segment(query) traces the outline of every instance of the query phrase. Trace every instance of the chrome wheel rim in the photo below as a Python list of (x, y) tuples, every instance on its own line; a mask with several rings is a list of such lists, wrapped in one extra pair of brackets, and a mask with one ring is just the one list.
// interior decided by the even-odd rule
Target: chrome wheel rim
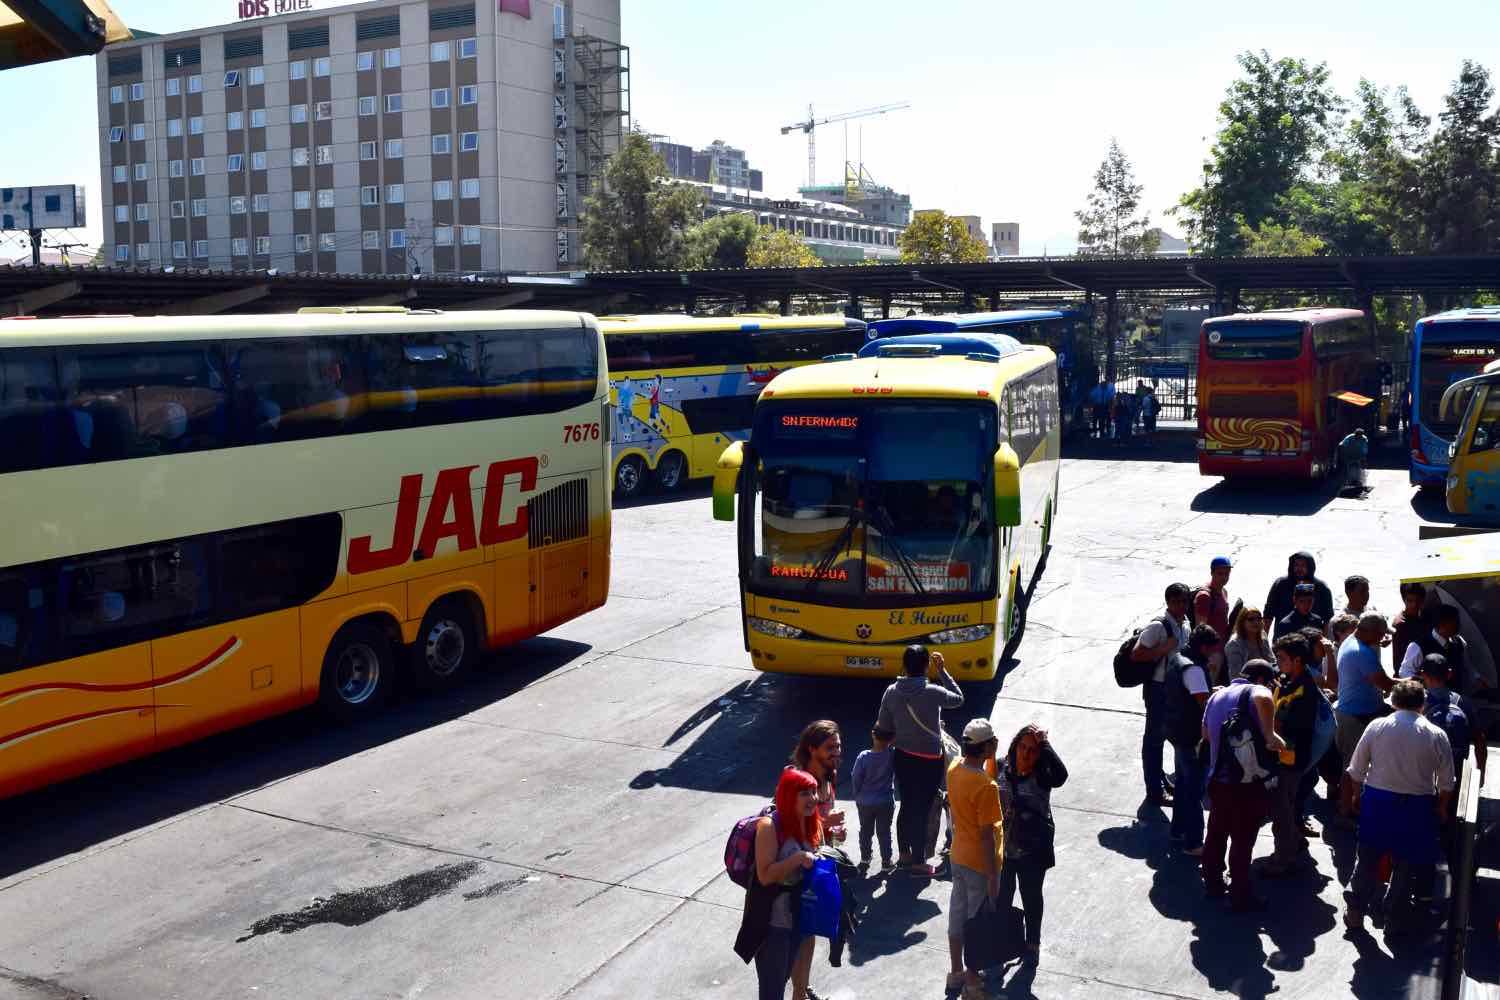
[(435, 676), (446, 677), (453, 675), (462, 665), (467, 649), (467, 640), (463, 628), (453, 620), (443, 619), (433, 624), (426, 634), (424, 644), (425, 663), (429, 671)]
[(379, 657), (374, 648), (365, 643), (352, 643), (344, 648), (336, 665), (335, 674), (335, 688), (341, 700), (347, 704), (356, 705), (367, 701), (379, 687), (381, 670)]
[(634, 493), (639, 484), (640, 472), (638, 465), (635, 461), (625, 461), (617, 468), (616, 479), (617, 489), (622, 493), (629, 494)]

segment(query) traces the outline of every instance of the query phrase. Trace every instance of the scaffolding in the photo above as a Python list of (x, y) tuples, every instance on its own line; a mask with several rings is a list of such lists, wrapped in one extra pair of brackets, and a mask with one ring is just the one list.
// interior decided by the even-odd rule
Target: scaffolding
[(571, 3), (565, 20), (554, 32), (554, 93), (555, 157), (557, 172), (557, 264), (566, 269), (582, 262), (580, 223), (586, 200), (600, 185), (608, 158), (619, 148), (622, 136), (630, 128), (629, 71), (629, 46), (571, 31)]

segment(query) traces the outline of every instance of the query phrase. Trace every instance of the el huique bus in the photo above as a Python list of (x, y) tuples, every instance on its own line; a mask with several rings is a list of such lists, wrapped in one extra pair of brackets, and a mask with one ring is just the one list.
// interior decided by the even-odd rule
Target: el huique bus
[(671, 315), (601, 316), (613, 395), (616, 401), (612, 483), (615, 498), (636, 497), (650, 484), (666, 494), (678, 490), (690, 479), (710, 476), (726, 443), (747, 437), (756, 396), (782, 370), (819, 361), (829, 355), (856, 351), (864, 340), (865, 323), (839, 315), (806, 316), (744, 315), (714, 318)]
[(1224, 316), (1204, 320), (1200, 334), (1198, 373), (1198, 463), (1202, 475), (1232, 477), (1319, 478), (1334, 472), (1338, 441), (1358, 426), (1374, 431), (1381, 374), (1364, 313), (1353, 309), (1309, 308)]
[(1015, 309), (1004, 311), (904, 317), (871, 322), (866, 333), (867, 339), (931, 333), (996, 333), (1010, 336), (1024, 344), (1041, 344), (1052, 350), (1058, 359), (1059, 407), (1064, 438), (1086, 424), (1086, 395), (1097, 380), (1086, 344), (1080, 342), (1088, 328), (1083, 314), (1073, 310), (1041, 309)]
[(291, 315), (62, 319), (0, 322), (0, 514), (9, 540), (0, 556), (0, 797), (319, 701), (336, 717), (360, 718), (380, 710), (398, 677), (429, 688), (454, 684), (470, 669), (480, 649), (530, 637), (604, 603), (609, 580), (608, 401), (601, 337), (592, 316), (561, 312), (463, 312), (333, 309)]
[(1457, 429), (1458, 411), (1443, 416), (1440, 403), (1447, 387), (1461, 380), (1481, 373), (1489, 362), (1500, 359), (1500, 306), (1453, 310), (1418, 320), (1413, 330), (1410, 376), (1411, 409), (1410, 428), (1410, 482), (1414, 485), (1437, 488), (1445, 485), (1450, 451)]
[(1056, 503), (1060, 442), (1056, 361), (1053, 351), (995, 334), (935, 334), (873, 340), (856, 357), (784, 373), (757, 400), (750, 439), (726, 448), (714, 478), (714, 517), (736, 521), (745, 644), (753, 665), (763, 671), (848, 676), (898, 676), (904, 647), (921, 642), (943, 652), (953, 675), (960, 680), (989, 679), (1020, 638), (1027, 595), (1048, 549)]

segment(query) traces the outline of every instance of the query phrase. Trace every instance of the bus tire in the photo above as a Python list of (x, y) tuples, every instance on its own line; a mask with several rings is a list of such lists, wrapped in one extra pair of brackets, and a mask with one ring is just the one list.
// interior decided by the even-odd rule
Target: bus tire
[(674, 493), (681, 489), (687, 480), (687, 463), (684, 455), (677, 451), (668, 451), (659, 461), (655, 471), (655, 481), (658, 488), (662, 493)]
[(614, 496), (618, 499), (631, 499), (640, 495), (643, 489), (645, 476), (644, 464), (639, 456), (631, 455), (622, 459), (615, 468), (613, 488)]
[(353, 722), (375, 715), (387, 700), (394, 684), (395, 664), (391, 639), (386, 630), (369, 620), (358, 620), (346, 624), (336, 633), (326, 653), (320, 677), (319, 704), (325, 712), (339, 722)]
[(455, 685), (468, 674), (478, 654), (478, 641), (471, 611), (461, 598), (449, 597), (435, 603), (424, 618), (411, 651), (412, 679), (417, 686), (426, 690), (444, 689)]
[(1021, 586), (1019, 570), (1012, 572), (1011, 593), (1006, 623), (1010, 628), (996, 665), (998, 669), (1012, 660), (1022, 638), (1026, 622), (1026, 609), (1025, 594)]

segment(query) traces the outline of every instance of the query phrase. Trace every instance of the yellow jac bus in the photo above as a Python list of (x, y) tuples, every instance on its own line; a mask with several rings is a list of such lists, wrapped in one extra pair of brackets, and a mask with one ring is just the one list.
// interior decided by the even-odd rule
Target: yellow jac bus
[(7, 528), (0, 560), (0, 797), (318, 701), (338, 717), (358, 718), (379, 710), (400, 673), (422, 687), (451, 685), (467, 672), (479, 649), (529, 637), (604, 603), (608, 580), (608, 400), (600, 333), (592, 317), (574, 312), (450, 312), (338, 309), (268, 316), (33, 320), (0, 322), (0, 520)]
[(616, 400), (612, 482), (615, 497), (623, 499), (638, 495), (650, 484), (662, 492), (676, 491), (689, 479), (710, 476), (726, 443), (747, 438), (756, 396), (779, 372), (832, 355), (857, 351), (864, 340), (865, 323), (839, 315), (805, 316), (745, 315), (699, 319), (680, 314), (601, 317), (613, 393)]
[(1486, 364), (1482, 374), (1455, 382), (1446, 389), (1440, 401), (1439, 416), (1456, 428), (1453, 441), (1449, 446), (1445, 496), (1448, 511), (1484, 522), (1500, 522), (1500, 359)]
[(714, 517), (735, 521), (738, 495), (738, 553), (746, 646), (755, 667), (765, 671), (831, 675), (898, 676), (905, 645), (924, 642), (942, 651), (955, 678), (990, 679), (1019, 640), (1027, 594), (1047, 552), (1057, 497), (1060, 427), (1056, 357), (1044, 346), (1024, 346), (1006, 335), (952, 333), (883, 338), (866, 344), (857, 357), (787, 372), (760, 394), (749, 441), (730, 444), (714, 476)]

